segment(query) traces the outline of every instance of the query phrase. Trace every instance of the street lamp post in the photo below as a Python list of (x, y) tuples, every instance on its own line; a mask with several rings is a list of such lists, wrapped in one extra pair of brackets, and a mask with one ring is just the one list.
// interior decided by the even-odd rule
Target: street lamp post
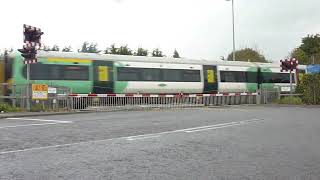
[(232, 19), (233, 33), (233, 61), (237, 60), (236, 59), (235, 54), (235, 20), (234, 5), (234, 0), (225, 0), (228, 1), (232, 1)]

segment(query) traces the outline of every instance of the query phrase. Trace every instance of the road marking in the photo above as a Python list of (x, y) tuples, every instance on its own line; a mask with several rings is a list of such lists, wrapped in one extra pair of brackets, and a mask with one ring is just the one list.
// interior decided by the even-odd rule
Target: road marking
[(46, 122), (61, 123), (72, 123), (72, 121), (68, 121), (54, 120), (37, 119), (22, 118), (7, 118), (5, 119), (12, 120), (16, 120), (29, 121), (33, 121)]
[(1, 127), (0, 125), (0, 129), (13, 128), (22, 127), (37, 126), (53, 125), (60, 124), (66, 124), (64, 123), (42, 123), (40, 124), (28, 124), (22, 125), (8, 126), (3, 126)]
[[(251, 120), (247, 120), (234, 122), (220, 124), (216, 124), (214, 125), (197, 127), (184, 129), (169, 131), (158, 133), (139, 135), (135, 136), (131, 136), (115, 138), (98, 140), (88, 141), (75, 143), (46, 146), (34, 148), (30, 148), (18, 150), (6, 151), (0, 152), (0, 155), (23, 152), (38, 150), (48, 149), (55, 148), (73, 146), (85, 144), (94, 143), (104, 142), (116, 140), (130, 140), (128, 141), (150, 138), (155, 138), (165, 134), (182, 133), (180, 132), (189, 133), (208, 130), (215, 129), (219, 129), (233, 126), (247, 124), (255, 122), (260, 122), (264, 120), (262, 119), (249, 119)], [(45, 123), (48, 124), (62, 124), (60, 123)], [(20, 125), (23, 126), (25, 125)]]
[(131, 141), (137, 140), (141, 140), (151, 138), (157, 138), (161, 136), (159, 135), (145, 135), (147, 136), (133, 137), (127, 137), (126, 140)]

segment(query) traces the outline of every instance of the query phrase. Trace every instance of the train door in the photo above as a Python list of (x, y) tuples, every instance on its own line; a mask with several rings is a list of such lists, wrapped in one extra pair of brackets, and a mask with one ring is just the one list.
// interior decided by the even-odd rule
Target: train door
[(112, 93), (113, 93), (113, 69), (113, 62), (107, 61), (93, 61), (93, 93), (99, 94)]
[(203, 67), (204, 79), (204, 93), (217, 93), (218, 89), (217, 74), (217, 67), (215, 66), (204, 65)]

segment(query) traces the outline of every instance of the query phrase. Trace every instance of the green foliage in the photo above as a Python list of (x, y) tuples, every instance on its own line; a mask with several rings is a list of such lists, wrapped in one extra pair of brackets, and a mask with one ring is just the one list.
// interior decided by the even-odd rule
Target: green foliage
[(279, 104), (285, 104), (296, 105), (300, 105), (304, 103), (302, 101), (301, 98), (297, 97), (290, 96), (292, 97), (287, 97), (283, 98), (278, 101)]
[(45, 109), (42, 104), (34, 104), (36, 105), (32, 105), (30, 111), (33, 112), (42, 112), (46, 111), (46, 107)]
[(123, 46), (121, 46), (118, 50), (118, 54), (121, 55), (133, 55), (132, 50), (130, 48), (129, 49), (127, 45)]
[(180, 56), (177, 50), (175, 48), (173, 58), (180, 58)]
[(116, 48), (115, 44), (112, 44), (109, 48), (105, 48), (107, 49), (103, 52), (106, 54), (118, 54), (118, 48)]
[(58, 45), (54, 45), (51, 49), (51, 51), (59, 51), (60, 49)]
[(134, 54), (134, 56), (148, 56), (148, 50), (147, 49), (139, 48), (138, 49)]
[(294, 49), (291, 53), (291, 57), (297, 59), (299, 62), (299, 64), (308, 64), (310, 63), (309, 60), (310, 62), (309, 58), (303, 50), (299, 48)]
[(44, 45), (42, 49), (42, 50), (46, 51), (50, 51), (51, 50), (50, 46), (48, 46)]
[(105, 52), (104, 50), (105, 54), (109, 54), (124, 55), (133, 55), (132, 51), (129, 47), (128, 49), (128, 45), (122, 46), (121, 45), (118, 49), (115, 45), (116, 44), (112, 44), (109, 48), (106, 48)]
[(302, 44), (291, 53), (290, 56), (299, 60), (299, 64), (303, 64), (307, 65), (308, 64), (312, 64), (314, 59), (314, 63), (319, 64), (320, 64), (320, 35), (318, 34), (314, 35), (308, 35), (308, 36), (303, 38), (302, 40)]
[[(257, 51), (251, 48), (245, 48), (240, 50), (239, 50), (235, 52), (236, 61), (256, 62), (261, 62), (263, 63), (268, 62), (264, 56)], [(227, 58), (229, 62), (233, 60), (233, 53), (230, 53)]]
[(303, 95), (302, 99), (304, 103), (309, 104), (320, 104), (320, 74), (305, 74), (300, 81), (296, 90), (297, 92), (303, 94)]
[(42, 49), (42, 50), (47, 51), (59, 51), (60, 49), (58, 45), (54, 45), (52, 48), (49, 46), (44, 46)]
[(5, 103), (0, 103), (0, 113), (1, 111), (8, 112), (19, 112), (22, 110), (20, 108), (14, 107), (9, 105)]
[(72, 52), (72, 47), (71, 46), (67, 46), (63, 48), (62, 51), (63, 52)]
[(78, 49), (78, 52), (87, 53), (98, 53), (102, 51), (98, 50), (97, 43), (93, 43), (89, 44), (86, 40), (86, 42), (84, 42), (81, 48), (82, 49)]
[(152, 55), (154, 57), (164, 57), (163, 52), (161, 51), (157, 48), (153, 50)]

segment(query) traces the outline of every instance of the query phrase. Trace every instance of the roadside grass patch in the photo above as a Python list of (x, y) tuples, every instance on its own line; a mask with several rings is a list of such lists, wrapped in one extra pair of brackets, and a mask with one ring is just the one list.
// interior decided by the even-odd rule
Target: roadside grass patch
[(297, 105), (302, 105), (303, 103), (301, 99), (302, 98), (296, 97), (286, 97), (284, 98), (283, 98), (277, 101), (279, 102), (276, 103), (281, 104)]

